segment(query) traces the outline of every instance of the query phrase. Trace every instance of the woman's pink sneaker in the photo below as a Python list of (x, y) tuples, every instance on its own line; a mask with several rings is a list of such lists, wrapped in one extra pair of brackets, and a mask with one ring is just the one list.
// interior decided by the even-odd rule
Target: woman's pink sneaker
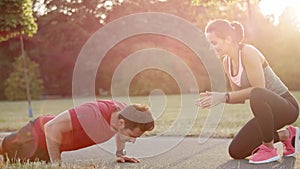
[(298, 149), (299, 133), (300, 135), (299, 130), (299, 128), (297, 127), (290, 126), (286, 129), (289, 131), (289, 138), (282, 142), (284, 147), (283, 156), (289, 157), (294, 156), (298, 153)]
[(252, 152), (255, 152), (252, 156), (249, 161), (249, 163), (256, 164), (260, 164), (267, 163), (279, 160), (280, 158), (279, 154), (277, 153), (277, 149), (275, 148), (273, 149), (266, 146), (262, 144)]

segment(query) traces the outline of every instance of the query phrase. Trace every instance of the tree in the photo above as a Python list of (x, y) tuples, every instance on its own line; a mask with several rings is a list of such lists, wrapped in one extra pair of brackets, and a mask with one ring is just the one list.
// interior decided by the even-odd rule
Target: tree
[(21, 56), (23, 59), (24, 74), (26, 85), (26, 90), (29, 109), (29, 117), (32, 117), (31, 98), (30, 94), (30, 90), (27, 72), (26, 62), (24, 48), (23, 35), (26, 35), (31, 36), (35, 33), (37, 32), (37, 25), (33, 16), (32, 5), (32, 1), (30, 0), (4, 0), (0, 2), (0, 9), (1, 13), (0, 18), (0, 42), (5, 41), (9, 39), (20, 35), (21, 52)]
[(105, 24), (105, 21), (108, 15), (108, 14), (114, 7), (122, 4), (124, 0), (35, 0), (35, 5), (34, 9), (37, 13), (37, 15), (47, 15), (51, 13), (58, 13), (62, 14), (66, 16), (71, 20), (75, 21), (82, 20), (89, 20), (90, 18), (97, 19), (99, 24)]
[(35, 18), (33, 17), (32, 6), (32, 1), (30, 0), (4, 0), (0, 1), (0, 42), (5, 41), (11, 38), (21, 35), (26, 35), (31, 36), (37, 32), (37, 25), (35, 22)]
[[(283, 49), (284, 45), (290, 48), (299, 44), (298, 36), (293, 36), (293, 42), (287, 39), (286, 31), (282, 31), (281, 28), (275, 26), (266, 18), (262, 14), (259, 8), (258, 4), (260, 0), (152, 0), (47, 0), (33, 0), (39, 27), (38, 33), (32, 38), (23, 37), (25, 39), (27, 56), (38, 63), (40, 66), (45, 89), (45, 94), (54, 95), (70, 96), (72, 93), (72, 74), (76, 59), (82, 47), (88, 38), (97, 30), (107, 23), (111, 22), (120, 17), (136, 13), (147, 12), (161, 12), (176, 15), (189, 21), (196, 26), (203, 30), (209, 20), (217, 18), (222, 18), (230, 20), (236, 20), (242, 23), (245, 27), (246, 34), (245, 41), (253, 44), (259, 48), (265, 55), (276, 72), (283, 74), (285, 68), (279, 65), (288, 65), (284, 62), (297, 60), (298, 50), (289, 50), (294, 55), (289, 59), (283, 59), (282, 54), (287, 55), (287, 48)], [(162, 48), (171, 51), (183, 59), (190, 67), (197, 76), (200, 85), (207, 86), (206, 74), (205, 69), (193, 54), (187, 53), (188, 49), (180, 43), (166, 37), (144, 35), (126, 39), (112, 48), (105, 57), (97, 74), (96, 85), (96, 89), (101, 88), (109, 91), (111, 84), (111, 78), (115, 69), (124, 58), (135, 51), (151, 47), (158, 48)], [(19, 47), (17, 39), (10, 39), (10, 41), (0, 44), (0, 88), (3, 87), (4, 77), (7, 77), (12, 68), (13, 57), (6, 60), (7, 56), (17, 56)], [(146, 75), (163, 75), (162, 73), (147, 71)], [(141, 84), (133, 82), (132, 89), (138, 89)], [(293, 87), (300, 83), (295, 77), (293, 81)], [(297, 67), (293, 67), (295, 73), (300, 72)], [(290, 71), (285, 73), (284, 77), (289, 77)], [(197, 1), (201, 3), (192, 5), (192, 1)], [(134, 79), (139, 82), (139, 77), (145, 78), (141, 75)], [(165, 78), (166, 84), (172, 81)], [(283, 34), (278, 36), (281, 30)], [(137, 90), (132, 92), (138, 94)], [(152, 80), (151, 83), (158, 83)], [(41, 1), (45, 3), (37, 3)]]
[[(38, 18), (37, 22), (39, 26), (39, 31), (30, 41), (33, 43), (27, 44), (28, 55), (40, 64), (41, 71), (43, 76), (45, 92), (48, 95), (72, 96), (72, 75), (75, 62), (80, 50), (88, 38), (105, 23), (110, 12), (113, 11), (115, 6), (120, 6), (122, 2), (121, 0), (116, 0), (112, 1), (108, 0), (47, 0), (43, 2), (39, 0), (35, 0), (34, 11)], [(33, 52), (29, 52), (30, 49)]]
[[(4, 84), (5, 84), (5, 94), (9, 101), (10, 100), (23, 100), (27, 98), (26, 89), (23, 66), (23, 58), (21, 57), (17, 57), (14, 62), (13, 65), (13, 72), (10, 73), (9, 78), (7, 78)], [(30, 89), (30, 94), (33, 99), (39, 99), (42, 93), (43, 89), (43, 82), (41, 79), (41, 75), (39, 69), (39, 65), (33, 61), (28, 57), (25, 57), (26, 62), (28, 66), (27, 65), (28, 73), (28, 79), (30, 83), (31, 88)]]

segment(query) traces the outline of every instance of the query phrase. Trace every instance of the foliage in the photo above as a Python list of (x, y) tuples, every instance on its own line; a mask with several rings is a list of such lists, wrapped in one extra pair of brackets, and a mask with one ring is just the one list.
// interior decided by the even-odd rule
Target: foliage
[(0, 3), (0, 42), (5, 41), (21, 34), (31, 36), (37, 32), (37, 25), (35, 22), (35, 18), (33, 17), (32, 6), (32, 1), (30, 0), (2, 0)]
[[(19, 54), (16, 51), (20, 49), (16, 45), (13, 38), (22, 35), (26, 35), (30, 37), (37, 32), (37, 25), (33, 16), (32, 5), (33, 2), (30, 0), (2, 0), (0, 3), (0, 39), (1, 45), (0, 49), (1, 53), (0, 60), (3, 61), (0, 65), (0, 69), (2, 69), (5, 71), (1, 71), (1, 76), (0, 80), (3, 82), (0, 85), (1, 88), (0, 91), (4, 91), (4, 86), (5, 86), (4, 82), (10, 72), (12, 57), (7, 56), (15, 56)], [(0, 93), (0, 98), (3, 98), (3, 92)]]
[[(92, 27), (92, 24), (89, 28), (85, 28), (84, 24), (88, 22), (73, 21), (69, 20), (67, 16), (59, 13), (49, 13), (48, 15), (40, 17), (38, 22), (39, 24), (39, 31), (37, 35), (31, 39), (31, 43), (27, 44), (27, 51), (29, 52), (29, 56), (35, 60), (40, 65), (40, 69), (43, 75), (43, 79), (45, 83), (45, 92), (50, 95), (71, 95), (72, 73), (76, 59), (80, 50), (84, 43), (88, 38), (91, 34), (89, 29), (95, 30)], [(99, 26), (98, 22), (95, 24)]]
[[(89, 37), (104, 24), (110, 12), (112, 12), (115, 6), (120, 6), (122, 1), (115, 1), (111, 4), (101, 0), (48, 0), (43, 3), (39, 0), (34, 0), (34, 10), (38, 18), (39, 31), (36, 36), (29, 40), (32, 42), (26, 46), (26, 50), (29, 51), (29, 56), (39, 63), (41, 67), (41, 71), (43, 75), (43, 79), (45, 83), (45, 93), (48, 95), (54, 95), (67, 96), (71, 95), (72, 89), (72, 75), (75, 62), (80, 50)], [(41, 9), (45, 9), (43, 13), (39, 12)]]
[[(5, 94), (8, 100), (22, 100), (27, 99), (25, 84), (24, 71), (22, 56), (21, 56), (17, 58), (16, 58), (14, 63), (13, 64), (13, 70), (10, 74), (8, 78), (5, 82)], [(27, 65), (27, 69), (26, 70), (28, 74), (28, 78), (31, 88), (30, 93), (32, 98), (35, 99), (39, 99), (42, 93), (43, 87), (43, 83), (39, 70), (39, 65), (33, 61), (28, 57), (24, 57)]]
[(14, 57), (11, 56), (15, 56), (19, 55), (20, 49), (19, 51), (20, 44), (19, 46), (19, 41), (15, 42), (17, 41), (10, 40), (10, 41), (1, 42), (0, 45), (0, 85), (0, 100), (2, 100), (5, 98), (4, 94), (4, 90), (5, 86), (4, 85), (4, 81), (8, 78), (10, 73), (12, 70), (12, 64), (14, 60)]
[[(231, 21), (236, 20), (240, 22), (244, 25), (246, 33), (245, 42), (253, 44), (259, 48), (266, 57), (274, 70), (287, 85), (293, 90), (300, 90), (300, 79), (295, 77), (300, 76), (299, 66), (297, 64), (300, 55), (299, 46), (299, 31), (293, 29), (295, 23), (287, 15), (281, 18), (279, 25), (273, 25), (271, 18), (264, 17), (258, 7), (259, 0), (196, 0), (199, 4), (193, 4), (193, 0), (126, 0), (122, 1), (112, 0), (113, 5), (104, 7), (105, 2), (111, 0), (45, 0), (43, 4), (38, 0), (34, 0), (34, 10), (37, 17), (37, 22), (39, 26), (39, 30), (35, 36), (31, 38), (23, 38), (26, 42), (25, 46), (28, 56), (39, 64), (45, 88), (44, 92), (48, 95), (53, 95), (70, 96), (72, 91), (72, 75), (75, 63), (81, 49), (86, 41), (99, 29), (107, 23), (112, 22), (120, 17), (136, 13), (147, 12), (160, 12), (172, 14), (178, 16), (187, 20), (202, 30), (209, 20), (219, 18), (227, 19)], [(111, 89), (111, 80), (115, 70), (120, 63), (124, 59), (132, 53), (147, 48), (162, 48), (175, 54), (186, 63), (191, 68), (194, 73), (199, 85), (199, 89), (209, 89), (210, 86), (206, 71), (200, 60), (183, 44), (171, 38), (160, 36), (155, 37), (146, 35), (142, 35), (139, 37), (131, 37), (126, 39), (112, 47), (100, 64), (95, 83), (96, 91), (101, 88), (107, 91)], [(138, 95), (146, 93), (153, 88), (157, 86), (173, 86), (172, 91), (166, 90), (167, 93), (176, 93), (177, 89), (172, 79), (160, 72), (150, 71), (145, 71), (137, 75), (133, 80), (130, 87), (130, 93)], [(12, 69), (11, 63), (14, 57), (19, 55), (19, 48), (14, 47), (17, 43), (15, 39), (11, 39), (7, 42), (1, 42), (0, 47), (0, 99), (3, 92), (3, 86), (4, 79), (8, 76)], [(151, 80), (152, 77), (158, 77), (159, 81)], [(41, 12), (43, 8), (45, 8), (45, 13)], [(164, 85), (159, 85), (162, 80)]]
[(252, 43), (260, 49), (263, 53), (267, 59), (269, 63), (275, 72), (286, 85), (292, 90), (300, 90), (300, 82), (299, 78), (300, 74), (298, 63), (300, 52), (299, 43), (300, 35), (300, 31), (296, 29), (294, 19), (292, 15), (288, 15), (285, 11), (279, 19), (279, 24), (274, 26), (272, 18), (264, 18), (257, 8), (253, 8), (253, 15), (252, 19), (253, 25), (251, 28), (248, 24), (248, 29), (252, 31)]
[(104, 24), (106, 19), (107, 18), (110, 11), (112, 11), (115, 6), (118, 6), (122, 4), (123, 0), (35, 0), (35, 5), (34, 9), (37, 14), (38, 15), (42, 16), (43, 15), (47, 15), (51, 13), (59, 13), (69, 17), (69, 19), (74, 21), (75, 20), (89, 19), (92, 17), (93, 19), (97, 19), (99, 23)]
[[(137, 95), (149, 95), (152, 90), (158, 89), (162, 90), (165, 94), (169, 94), (180, 93), (179, 88), (177, 85), (175, 80), (169, 75), (159, 70), (154, 69), (150, 69), (141, 72), (137, 75), (132, 80), (129, 93), (134, 96)], [(158, 81), (161, 83), (152, 83), (156, 81)]]
[(225, 7), (229, 5), (233, 4), (237, 5), (235, 4), (251, 3), (257, 3), (261, 0), (191, 0), (191, 4), (194, 6), (198, 6), (202, 5), (206, 7), (209, 6), (225, 6)]
[(217, 6), (221, 4), (237, 3), (240, 1), (238, 0), (191, 0), (192, 4), (192, 5), (197, 6), (203, 5), (204, 6)]

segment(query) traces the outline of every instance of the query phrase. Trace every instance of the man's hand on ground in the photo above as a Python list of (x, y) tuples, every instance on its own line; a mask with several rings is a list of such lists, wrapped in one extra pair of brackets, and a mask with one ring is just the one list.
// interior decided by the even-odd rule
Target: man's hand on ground
[(138, 163), (141, 161), (138, 159), (133, 157), (123, 156), (118, 156), (117, 158), (117, 162), (122, 163), (126, 162), (133, 163)]

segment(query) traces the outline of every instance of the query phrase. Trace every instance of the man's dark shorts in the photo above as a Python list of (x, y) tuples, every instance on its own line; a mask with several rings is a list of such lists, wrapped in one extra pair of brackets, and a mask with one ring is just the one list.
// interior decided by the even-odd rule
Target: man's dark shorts
[(4, 159), (5, 161), (16, 162), (21, 161), (19, 162), (34, 161), (44, 161), (49, 162), (50, 160), (47, 150), (41, 149), (38, 145), (38, 140), (37, 135), (34, 128), (33, 121), (30, 121), (30, 122), (18, 131), (11, 134), (5, 137), (2, 144), (4, 153)]

